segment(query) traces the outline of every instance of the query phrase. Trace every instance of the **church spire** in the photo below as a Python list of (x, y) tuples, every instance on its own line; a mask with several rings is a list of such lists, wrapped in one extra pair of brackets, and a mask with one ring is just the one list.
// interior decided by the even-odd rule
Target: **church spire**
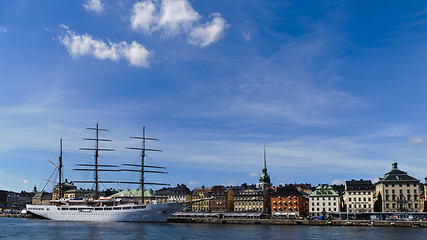
[(263, 165), (262, 172), (259, 178), (259, 183), (266, 183), (270, 184), (270, 178), (267, 171), (266, 162), (266, 154), (265, 145), (264, 148), (264, 154)]
[(266, 155), (265, 144), (264, 147), (264, 156), (263, 169), (262, 168), (263, 172), (265, 172), (263, 171), (267, 172), (266, 161)]

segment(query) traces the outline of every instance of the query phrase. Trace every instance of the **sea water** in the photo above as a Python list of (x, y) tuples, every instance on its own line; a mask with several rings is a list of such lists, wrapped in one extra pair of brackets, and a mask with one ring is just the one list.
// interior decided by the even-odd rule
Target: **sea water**
[(47, 220), (33, 219), (7, 218), (0, 218), (0, 239), (53, 239), (57, 240), (68, 239), (96, 239), (115, 240), (138, 239), (341, 239), (427, 239), (427, 228), (366, 227), (358, 227), (350, 226), (346, 227), (330, 226), (305, 226), (283, 225), (266, 225), (218, 224), (193, 224), (171, 223), (141, 223), (119, 222), (63, 222)]

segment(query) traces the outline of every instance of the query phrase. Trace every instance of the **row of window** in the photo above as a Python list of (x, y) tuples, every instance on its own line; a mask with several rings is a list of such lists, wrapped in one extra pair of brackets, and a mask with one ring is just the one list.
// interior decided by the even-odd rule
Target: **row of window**
[(360, 208), (358, 209), (362, 208), (363, 205), (363, 208), (368, 208), (366, 207), (371, 208), (371, 204), (367, 204), (369, 205), (365, 204), (361, 205), (363, 204), (349, 204), (349, 208)]
[[(385, 183), (384, 186), (387, 187), (395, 187), (395, 185), (400, 187), (405, 186), (409, 187), (412, 185), (410, 184), (401, 184), (403, 183), (397, 184), (389, 184)], [(413, 187), (417, 187), (418, 184), (413, 184), (412, 183)]]
[[(417, 189), (412, 189), (414, 190), (413, 193), (416, 194), (417, 194)], [(403, 193), (403, 190), (401, 189), (399, 189), (399, 193)], [(387, 195), (389, 192), (389, 190), (387, 189), (385, 191)], [(407, 193), (410, 194), (410, 189), (407, 189)], [(392, 189), (392, 193), (395, 193), (395, 189)]]
[[(407, 205), (405, 204), (401, 207), (405, 208), (406, 208), (406, 207), (410, 209), (412, 208), (412, 204), (408, 203)], [(391, 204), (392, 208), (396, 208), (397, 204), (395, 203), (393, 203)], [(414, 203), (414, 209), (417, 209), (418, 208), (418, 204), (416, 203)], [(386, 208), (390, 208), (390, 203), (386, 203)]]
[[(397, 195), (392, 195), (392, 201), (394, 201), (398, 199), (403, 200), (405, 199), (405, 196), (404, 195), (400, 195), (400, 197), (395, 196)], [(386, 195), (385, 198), (386, 201), (390, 201), (390, 196), (388, 195)], [(409, 201), (411, 201), (411, 195), (407, 195), (406, 198)], [(418, 197), (417, 195), (414, 195), (414, 201), (417, 201)]]
[[(371, 197), (365, 198), (367, 197), (363, 197), (363, 199), (364, 203), (366, 201), (371, 201)], [(360, 197), (358, 198), (353, 198), (354, 199), (353, 201), (358, 201), (360, 201), (358, 202), (362, 201), (362, 198)], [(350, 197), (349, 200), (350, 201), (352, 201), (352, 197), (351, 199)]]
[(243, 205), (245, 206), (250, 205), (248, 206), (252, 205), (256, 205), (257, 206), (262, 205), (262, 202), (236, 202), (235, 205), (239, 206)]
[(309, 199), (316, 200), (335, 200), (339, 197), (312, 197)]
[[(289, 212), (290, 211), (292, 211), (292, 207), (288, 207)], [(298, 208), (297, 207), (293, 207), (293, 210), (298, 210)], [(282, 210), (282, 207), (278, 207), (278, 210), (281, 211)], [(275, 206), (274, 208), (273, 206), (273, 210), (276, 211), (277, 211)], [(288, 209), (285, 207), (283, 209), (284, 210)]]
[[(333, 202), (333, 205), (336, 206), (337, 204), (337, 202)], [(331, 206), (331, 202), (328, 202), (328, 206)], [(315, 204), (316, 203), (312, 202), (312, 206), (315, 206)], [(326, 206), (326, 204), (327, 203), (323, 202), (323, 206)], [(319, 206), (319, 202), (317, 202), (316, 205)]]
[[(289, 202), (288, 200), (288, 204), (291, 204), (292, 206), (292, 202), (290, 200)], [(281, 201), (278, 201), (278, 204), (281, 205), (282, 203)], [(297, 201), (293, 201), (293, 204), (297, 204)], [(287, 202), (285, 201), (283, 201), (283, 204), (286, 204)], [(273, 201), (273, 204), (276, 204), (276, 201)]]
[[(334, 213), (335, 212), (338, 210), (335, 208), (328, 208), (329, 209), (323, 208), (317, 208), (317, 212), (326, 211), (327, 210), (329, 212), (333, 211), (331, 210), (333, 209)], [(315, 212), (315, 208), (312, 208), (312, 212)]]
[(362, 192), (354, 191), (356, 192), (349, 191), (349, 193), (348, 191), (349, 195), (361, 195), (372, 194), (372, 192)]

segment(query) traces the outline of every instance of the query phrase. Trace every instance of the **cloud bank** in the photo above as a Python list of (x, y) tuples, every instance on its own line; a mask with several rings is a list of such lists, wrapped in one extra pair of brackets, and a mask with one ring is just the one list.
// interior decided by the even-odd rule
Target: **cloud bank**
[(200, 14), (193, 9), (190, 3), (186, 0), (167, 0), (157, 1), (147, 0), (149, 1), (138, 2), (134, 4), (130, 19), (132, 30), (139, 31), (148, 34), (156, 31), (160, 31), (164, 37), (171, 37), (176, 35), (183, 34), (187, 36), (187, 41), (194, 46), (205, 47), (218, 41), (223, 35), (228, 26), (227, 21), (222, 17), (220, 13), (212, 13), (209, 17), (210, 22), (202, 23)]
[(87, 0), (85, 4), (83, 4), (83, 5), (87, 11), (92, 11), (98, 13), (102, 12), (103, 8), (103, 3), (102, 5), (101, 0)]
[(108, 59), (112, 61), (117, 61), (121, 59), (126, 59), (131, 65), (141, 67), (148, 67), (149, 63), (149, 59), (154, 53), (149, 51), (142, 45), (135, 41), (130, 44), (124, 41), (117, 43), (113, 43), (109, 41), (106, 44), (103, 40), (94, 39), (91, 35), (87, 34), (80, 35), (69, 29), (69, 27), (61, 24), (63, 31), (59, 38), (60, 43), (64, 45), (70, 54), (74, 57), (78, 57), (86, 55), (91, 55), (98, 59), (103, 60)]

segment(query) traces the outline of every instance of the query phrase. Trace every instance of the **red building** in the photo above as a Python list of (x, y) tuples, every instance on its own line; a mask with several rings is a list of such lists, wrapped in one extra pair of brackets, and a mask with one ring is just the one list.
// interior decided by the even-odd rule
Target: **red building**
[(298, 218), (301, 216), (308, 216), (308, 201), (304, 194), (299, 191), (294, 185), (286, 185), (284, 186), (280, 186), (274, 190), (271, 194), (271, 212), (272, 216), (287, 218)]

